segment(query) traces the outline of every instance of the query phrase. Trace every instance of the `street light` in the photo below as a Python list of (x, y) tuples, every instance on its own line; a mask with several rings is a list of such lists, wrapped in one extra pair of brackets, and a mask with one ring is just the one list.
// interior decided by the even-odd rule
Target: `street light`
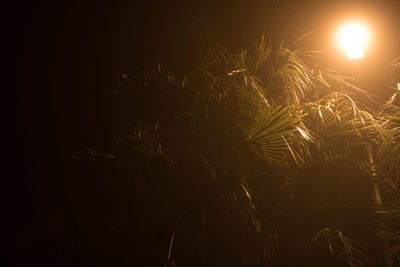
[(359, 59), (364, 57), (365, 51), (370, 39), (368, 30), (362, 23), (358, 22), (350, 22), (345, 24), (339, 29), (337, 38), (340, 46), (344, 49), (346, 55), (350, 60)]
[[(370, 40), (370, 35), (368, 30), (366, 26), (359, 22), (350, 22), (345, 24), (339, 29), (337, 37), (338, 42), (341, 47), (345, 52), (346, 56), (351, 60), (360, 59), (364, 57), (367, 46)], [(373, 144), (368, 140), (366, 145), (366, 149), (368, 157), (369, 169), (372, 180), (374, 182), (373, 187), (373, 200), (377, 206), (382, 206), (383, 204), (381, 192), (380, 187), (378, 182), (378, 178), (377, 168), (373, 154)], [(393, 265), (391, 258), (387, 257), (385, 259), (385, 265), (388, 267), (392, 267)], [(387, 250), (388, 246), (387, 242), (383, 242), (384, 249)], [(357, 64), (354, 66), (358, 67), (358, 76), (360, 76), (359, 69), (360, 66)]]

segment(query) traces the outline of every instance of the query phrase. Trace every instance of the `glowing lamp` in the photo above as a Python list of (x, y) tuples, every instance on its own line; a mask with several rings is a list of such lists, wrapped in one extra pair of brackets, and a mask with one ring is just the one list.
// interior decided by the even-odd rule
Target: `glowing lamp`
[(369, 41), (369, 33), (366, 27), (361, 24), (357, 23), (350, 23), (343, 26), (339, 31), (338, 36), (338, 40), (340, 45), (345, 51), (347, 57), (351, 60), (356, 59), (363, 58), (365, 53), (366, 47)]

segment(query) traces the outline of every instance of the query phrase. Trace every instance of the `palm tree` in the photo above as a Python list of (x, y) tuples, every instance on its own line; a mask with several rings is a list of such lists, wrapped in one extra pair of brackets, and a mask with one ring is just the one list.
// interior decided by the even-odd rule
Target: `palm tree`
[[(365, 103), (358, 101), (357, 94), (371, 100), (370, 95), (349, 83), (334, 71), (311, 69), (303, 62), (311, 53), (285, 47), (283, 42), (275, 44), (263, 36), (257, 44), (237, 54), (231, 54), (222, 46), (216, 46), (194, 73), (180, 77), (159, 68), (155, 73), (139, 73), (132, 79), (122, 74), (114, 94), (115, 108), (115, 141), (118, 166), (131, 176), (136, 185), (135, 229), (145, 235), (143, 246), (147, 247), (143, 257), (158, 257), (168, 264), (185, 266), (258, 264), (262, 265), (365, 266), (373, 263), (368, 257), (371, 242), (375, 240), (366, 221), (373, 221), (371, 193), (373, 189), (365, 146), (367, 142), (383, 146), (391, 143), (397, 130)], [(399, 169), (395, 166), (391, 166), (394, 173)]]

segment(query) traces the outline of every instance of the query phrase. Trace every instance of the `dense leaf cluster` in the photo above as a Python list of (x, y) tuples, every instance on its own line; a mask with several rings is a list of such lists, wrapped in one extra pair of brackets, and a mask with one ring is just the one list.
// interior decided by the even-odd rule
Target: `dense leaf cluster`
[[(399, 260), (399, 220), (398, 197), (400, 150), (398, 91), (380, 112), (370, 108), (371, 95), (352, 85), (332, 70), (310, 69), (305, 62), (311, 54), (300, 50), (290, 50), (282, 44), (274, 45), (263, 37), (256, 45), (237, 54), (230, 54), (222, 45), (213, 49), (195, 72), (182, 76), (172, 74), (160, 67), (153, 73), (140, 73), (131, 78), (121, 74), (114, 91), (114, 117), (115, 153), (111, 157), (117, 170), (133, 182), (133, 222), (130, 227), (140, 240), (133, 246), (137, 263), (147, 264), (155, 263), (182, 266), (303, 266), (367, 266), (380, 264), (386, 259)], [(388, 205), (382, 206), (377, 198), (376, 189)]]

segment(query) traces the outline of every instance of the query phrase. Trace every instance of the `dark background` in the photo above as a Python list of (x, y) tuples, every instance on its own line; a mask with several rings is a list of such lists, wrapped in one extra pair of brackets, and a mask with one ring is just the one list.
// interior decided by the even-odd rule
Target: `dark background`
[[(111, 91), (119, 73), (133, 74), (140, 70), (150, 71), (155, 69), (158, 62), (165, 68), (173, 72), (184, 73), (193, 71), (207, 52), (215, 42), (222, 41), (234, 52), (255, 42), (261, 35), (269, 18), (274, 18), (283, 23), (275, 23), (273, 34), (279, 38), (286, 22), (295, 32), (314, 33), (300, 44), (307, 49), (327, 51), (314, 63), (349, 74), (354, 74), (354, 64), (347, 61), (333, 43), (333, 34), (340, 21), (354, 15), (365, 19), (373, 28), (374, 36), (371, 51), (364, 60), (361, 70), (366, 88), (383, 98), (388, 97), (391, 81), (387, 79), (389, 62), (400, 55), (400, 10), (398, 1), (290, 1), (295, 4), (290, 10), (278, 1), (175, 1), (146, 1), (47, 2), (35, 3), (13, 3), (4, 5), (2, 20), (5, 36), (3, 41), (8, 47), (3, 52), (7, 59), (6, 70), (7, 91), (12, 93), (5, 97), (4, 128), (13, 138), (5, 140), (6, 145), (11, 147), (7, 163), (12, 171), (2, 177), (4, 184), (3, 204), (5, 213), (0, 255), (5, 263), (17, 266), (31, 266), (38, 262), (44, 265), (58, 265), (69, 262), (72, 237), (86, 223), (88, 229), (96, 229), (118, 217), (104, 198), (105, 184), (101, 172), (97, 177), (89, 172), (75, 172), (68, 168), (72, 156), (82, 148), (89, 147), (112, 152), (111, 105), (110, 101)], [(126, 185), (122, 182), (109, 190), (116, 194)]]
[[(15, 14), (6, 21), (6, 28), (11, 27), (11, 41), (16, 52), (15, 69), (19, 81), (26, 83), (18, 88), (22, 91), (26, 116), (29, 122), (28, 129), (38, 138), (37, 129), (52, 128), (53, 141), (46, 136), (39, 145), (43, 145), (51, 141), (56, 143), (57, 150), (62, 146), (66, 149), (82, 145), (107, 146), (103, 137), (112, 134), (107, 128), (108, 94), (107, 89), (111, 89), (118, 73), (134, 74), (139, 70), (153, 70), (159, 61), (169, 71), (184, 73), (192, 71), (215, 41), (221, 41), (227, 44), (234, 52), (251, 44), (259, 38), (269, 20), (277, 20), (272, 38), (279, 38), (284, 29), (291, 27), (296, 34), (314, 32), (301, 45), (306, 49), (326, 51), (320, 58), (318, 63), (347, 74), (354, 74), (352, 65), (337, 48), (333, 40), (334, 32), (340, 22), (350, 17), (361, 18), (372, 26), (373, 40), (368, 57), (361, 64), (367, 80), (374, 85), (367, 84), (368, 89), (379, 95), (383, 94), (379, 86), (386, 77), (388, 63), (398, 56), (400, 20), (398, 14), (400, 4), (394, 1), (285, 1), (293, 4), (283, 4), (278, 1), (186, 1), (132, 1), (99, 1), (95, 3), (57, 3), (25, 4), (14, 8)], [(61, 134), (58, 138), (54, 133)]]

